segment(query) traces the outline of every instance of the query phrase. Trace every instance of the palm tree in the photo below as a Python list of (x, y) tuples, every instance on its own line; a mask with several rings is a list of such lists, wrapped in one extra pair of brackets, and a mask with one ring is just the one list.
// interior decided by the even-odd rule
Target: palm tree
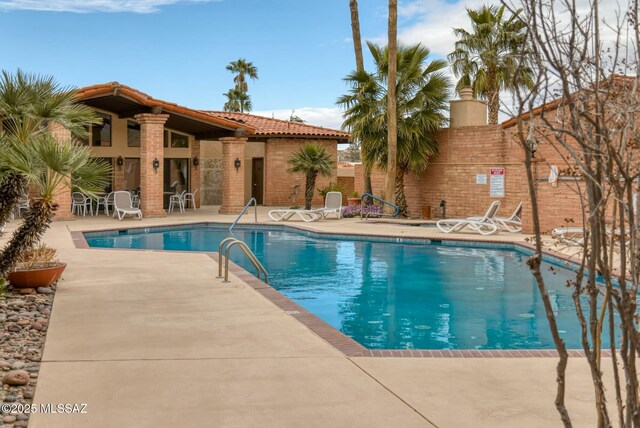
[[(3, 120), (3, 129), (0, 135), (5, 143), (9, 141), (26, 143), (35, 136), (46, 133), (49, 122), (57, 122), (68, 129), (77, 137), (87, 137), (87, 127), (92, 124), (96, 124), (101, 121), (90, 108), (75, 102), (75, 92), (70, 88), (60, 86), (53, 77), (28, 74), (19, 70), (14, 75), (2, 70), (0, 77), (0, 114)], [(15, 208), (20, 196), (25, 190), (27, 182), (24, 175), (9, 171), (0, 178), (0, 226), (4, 225)], [(5, 146), (0, 146), (4, 150)]]
[[(387, 112), (387, 173), (385, 179), (385, 193), (388, 197), (394, 193), (396, 181), (397, 155), (397, 105), (396, 90), (397, 58), (397, 0), (389, 0), (388, 43), (388, 94), (387, 101), (388, 105)], [(385, 210), (390, 213), (388, 205), (385, 205)], [(396, 195), (396, 204), (400, 203), (399, 202)]]
[(58, 207), (55, 198), (58, 192), (70, 187), (89, 194), (100, 190), (110, 181), (111, 167), (105, 162), (96, 158), (92, 158), (89, 147), (76, 145), (71, 141), (60, 142), (48, 133), (33, 135), (28, 141), (22, 141), (5, 135), (0, 143), (3, 149), (0, 153), (0, 175), (15, 174), (20, 175), (37, 195), (25, 216), (23, 222), (14, 233), (11, 239), (0, 254), (0, 278), (5, 277), (14, 267), (20, 256), (39, 242), (49, 226)]
[[(477, 10), (466, 9), (472, 24), (471, 33), (462, 28), (455, 28), (454, 33), (459, 39), (455, 44), (455, 49), (448, 57), (455, 74), (459, 79), (456, 86), (458, 92), (465, 87), (471, 87), (474, 91), (474, 95), (488, 99), (489, 115), (489, 123), (497, 125), (500, 105), (499, 94), (501, 90), (514, 90), (512, 77), (518, 65), (517, 58), (522, 57), (522, 51), (525, 47), (525, 23), (519, 16), (521, 9), (505, 20), (505, 6), (485, 6)], [(532, 84), (532, 72), (527, 69), (522, 79), (522, 86), (525, 87)]]
[(235, 87), (239, 92), (247, 93), (248, 89), (246, 78), (247, 76), (253, 80), (258, 79), (258, 71), (251, 61), (249, 62), (242, 58), (240, 58), (236, 61), (232, 61), (226, 67), (227, 70), (237, 75), (234, 78)]
[(252, 110), (252, 103), (249, 95), (245, 92), (240, 91), (236, 88), (230, 89), (227, 93), (223, 94), (227, 97), (227, 101), (223, 107), (224, 111), (241, 112), (248, 112)]
[[(357, 0), (350, 0), (350, 10), (352, 34), (356, 64), (356, 71), (364, 71), (364, 66), (362, 48)], [(365, 167), (363, 176), (364, 182), (364, 193), (373, 194), (371, 181), (370, 170)], [(364, 158), (364, 153), (361, 151), (365, 149), (365, 146), (360, 144), (360, 158)]]
[[(388, 199), (395, 199), (404, 214), (408, 214), (406, 200), (404, 193), (404, 177), (407, 172), (421, 173), (426, 167), (430, 157), (439, 153), (434, 135), (447, 121), (445, 114), (447, 103), (449, 83), (442, 71), (447, 67), (446, 62), (439, 60), (427, 61), (430, 51), (418, 44), (410, 47), (399, 47), (397, 58), (397, 84), (396, 88), (397, 110), (397, 168), (393, 192), (385, 195)], [(345, 77), (351, 89), (347, 94), (338, 99), (338, 104), (346, 109), (344, 125), (351, 131), (353, 136), (367, 147), (363, 163), (369, 167), (376, 166), (385, 170), (388, 166), (387, 127), (388, 94), (387, 89), (389, 53), (387, 48), (380, 47), (372, 43), (367, 44), (373, 57), (376, 69), (375, 73), (355, 72)]]
[(299, 151), (294, 153), (289, 160), (290, 167), (288, 171), (292, 173), (304, 173), (306, 177), (305, 190), (305, 209), (310, 209), (314, 191), (316, 178), (319, 175), (328, 176), (336, 169), (336, 163), (332, 160), (330, 156), (326, 151), (323, 145), (319, 143), (306, 143)]

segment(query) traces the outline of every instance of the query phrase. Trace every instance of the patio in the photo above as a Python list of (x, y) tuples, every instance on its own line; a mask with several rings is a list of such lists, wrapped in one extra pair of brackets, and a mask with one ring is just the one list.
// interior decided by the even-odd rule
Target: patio
[[(525, 427), (561, 425), (553, 403), (556, 358), (348, 358), (234, 275), (229, 285), (216, 280), (217, 263), (206, 254), (148, 251), (81, 249), (74, 246), (70, 232), (77, 231), (214, 221), (231, 223), (235, 216), (218, 214), (216, 206), (160, 218), (118, 221), (103, 215), (53, 223), (45, 242), (59, 250), (60, 258), (69, 264), (55, 297), (34, 403), (87, 403), (87, 414), (35, 414), (30, 417), (29, 427), (196, 426), (352, 426)], [(576, 427), (593, 423), (591, 379), (582, 358), (570, 358), (568, 371), (567, 404)], [(372, 233), (371, 225), (356, 218), (303, 224), (308, 228), (339, 233)], [(375, 234), (394, 236), (443, 236), (438, 230), (376, 223)], [(496, 238), (521, 242), (525, 235), (501, 234)], [(267, 208), (260, 207), (259, 221), (272, 223), (267, 216)], [(487, 239), (473, 234), (455, 234), (472, 240)], [(246, 215), (241, 222), (251, 222), (254, 215)]]

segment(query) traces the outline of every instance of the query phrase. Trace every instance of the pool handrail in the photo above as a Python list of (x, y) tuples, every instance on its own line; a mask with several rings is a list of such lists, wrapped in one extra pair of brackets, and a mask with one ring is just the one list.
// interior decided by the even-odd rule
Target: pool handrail
[[(396, 209), (395, 213), (390, 215), (388, 214), (379, 214), (380, 216), (384, 216), (397, 217), (400, 212), (400, 207), (388, 201), (384, 200), (369, 193), (364, 193), (361, 197), (361, 206), (360, 215), (362, 219), (362, 216), (363, 204), (365, 197), (369, 197), (382, 203), (390, 206)], [(367, 219), (370, 213), (367, 213), (365, 217), (363, 218)]]
[(222, 257), (223, 259), (223, 255), (225, 248), (223, 248), (225, 244), (232, 241), (237, 240), (237, 238), (233, 237), (228, 237), (221, 241), (219, 245), (218, 252), (218, 274), (217, 278), (223, 278), (222, 272), (223, 262)]
[(254, 254), (251, 250), (243, 241), (233, 238), (234, 240), (229, 243), (226, 247), (225, 254), (225, 267), (224, 282), (226, 283), (231, 282), (228, 280), (229, 260), (229, 254), (232, 246), (237, 245), (243, 252), (247, 257), (252, 264), (256, 269), (256, 276), (261, 280), (261, 273), (265, 274), (264, 275), (264, 282), (268, 284), (268, 274), (266, 270), (263, 266), (258, 260)]
[(245, 205), (242, 210), (233, 223), (229, 228), (229, 232), (233, 231), (232, 230), (236, 225), (240, 219), (245, 213), (253, 201), (254, 209), (255, 207), (254, 216), (255, 223), (257, 223), (257, 202), (255, 198), (256, 197), (253, 197), (249, 199), (249, 200)]

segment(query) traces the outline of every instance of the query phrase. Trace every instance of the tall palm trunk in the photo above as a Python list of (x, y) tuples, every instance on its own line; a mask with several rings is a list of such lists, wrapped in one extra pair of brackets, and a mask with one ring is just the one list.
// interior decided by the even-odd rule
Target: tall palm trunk
[[(388, 145), (387, 168), (387, 172), (385, 182), (385, 195), (390, 198), (395, 194), (395, 190), (397, 147), (397, 111), (396, 88), (397, 58), (397, 0), (389, 0), (388, 48), (388, 87), (387, 96), (388, 100), (387, 119), (387, 127), (388, 131), (387, 140)], [(385, 212), (390, 213), (391, 208), (385, 204)]]
[(31, 204), (30, 208), (25, 215), (23, 223), (14, 233), (10, 241), (0, 255), (0, 278), (6, 277), (9, 272), (14, 268), (19, 259), (20, 255), (31, 248), (38, 243), (46, 231), (49, 227), (55, 212), (58, 208), (58, 204), (45, 200), (36, 200)]
[(26, 185), (26, 180), (22, 174), (9, 173), (0, 184), (0, 229), (8, 220), (11, 213), (15, 208), (22, 193)]
[[(352, 33), (356, 63), (356, 70), (359, 72), (364, 70), (363, 57), (359, 22), (359, 18), (357, 0), (350, 0), (351, 23)], [(364, 167), (363, 175), (364, 181), (364, 192), (372, 194), (371, 173), (367, 167)], [(361, 159), (365, 159), (365, 146), (361, 143)]]
[(399, 215), (409, 217), (408, 206), (405, 193), (404, 179), (407, 171), (408, 165), (402, 164), (397, 167), (395, 182), (395, 196), (396, 204), (400, 209)]
[(494, 68), (489, 68), (487, 75), (487, 88), (486, 92), (488, 101), (487, 101), (489, 113), (489, 124), (498, 124), (500, 103), (498, 85), (496, 81), (497, 77), (497, 73)]
[(312, 200), (314, 192), (317, 173), (315, 172), (311, 172), (306, 175), (305, 201), (305, 209), (307, 210), (311, 209)]

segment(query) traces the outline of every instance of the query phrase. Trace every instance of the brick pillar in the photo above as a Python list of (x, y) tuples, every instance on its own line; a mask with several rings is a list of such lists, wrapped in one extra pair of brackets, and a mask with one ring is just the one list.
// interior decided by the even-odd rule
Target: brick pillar
[[(73, 220), (74, 217), (71, 211), (71, 189), (69, 183), (69, 179), (66, 179), (65, 184), (61, 184), (56, 190), (54, 200), (59, 206), (53, 218), (54, 221)], [(55, 122), (51, 122), (48, 127), (48, 131), (54, 138), (60, 142), (71, 141), (71, 132), (63, 126)]]
[(121, 190), (125, 190), (125, 170), (124, 163), (121, 167), (117, 165), (117, 156), (113, 161), (113, 191)]
[[(232, 214), (239, 213), (246, 202), (244, 199), (244, 175), (245, 161), (244, 156), (247, 137), (236, 136), (232, 137), (219, 138), (223, 145), (222, 156), (222, 204), (218, 213), (225, 214)], [(241, 163), (240, 169), (236, 170), (235, 165), (235, 159), (240, 159)]]
[(190, 164), (190, 192), (195, 192), (197, 188), (199, 190), (195, 196), (196, 200), (194, 205), (199, 209), (203, 190), (201, 184), (201, 165), (195, 166), (194, 164), (194, 160), (197, 156), (199, 162), (203, 161), (200, 158), (200, 146), (201, 144), (199, 140), (194, 140), (191, 144), (191, 156), (192, 158)]
[[(164, 124), (170, 115), (164, 114), (157, 114), (146, 113), (136, 115), (135, 118), (140, 124), (140, 137), (141, 141), (140, 156), (141, 209), (145, 217), (165, 217), (166, 213), (163, 207), (163, 176), (164, 155), (163, 138)], [(157, 159), (160, 165), (157, 169), (153, 167), (153, 162)]]

